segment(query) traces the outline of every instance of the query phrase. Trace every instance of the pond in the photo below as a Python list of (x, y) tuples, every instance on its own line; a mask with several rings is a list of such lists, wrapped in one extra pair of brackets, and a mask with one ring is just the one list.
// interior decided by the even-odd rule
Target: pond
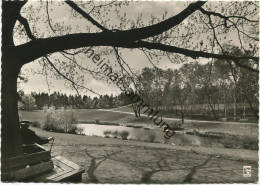
[(153, 142), (166, 143), (174, 145), (191, 146), (217, 147), (221, 147), (221, 148), (225, 147), (225, 143), (224, 145), (220, 138), (199, 137), (201, 136), (191, 135), (186, 134), (183, 132), (176, 132), (176, 133), (172, 138), (168, 140), (164, 139), (163, 135), (163, 131), (159, 129), (150, 129), (138, 128), (134, 128), (123, 126), (106, 125), (88, 124), (78, 124), (78, 128), (79, 127), (83, 129), (83, 134), (90, 136), (95, 136), (121, 138), (119, 133), (123, 131), (127, 131), (129, 134), (127, 137), (128, 140), (136, 140), (140, 141)]

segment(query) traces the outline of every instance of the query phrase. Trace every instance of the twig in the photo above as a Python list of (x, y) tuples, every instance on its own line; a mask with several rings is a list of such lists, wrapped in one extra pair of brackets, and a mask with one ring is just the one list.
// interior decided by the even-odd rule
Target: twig
[(49, 59), (47, 56), (48, 55), (43, 56), (45, 57), (48, 63), (52, 66), (55, 71), (65, 79), (70, 82), (71, 82), (72, 86), (76, 91), (78, 95), (80, 95), (76, 86), (86, 89), (91, 92), (95, 94), (100, 96), (101, 95), (97, 93), (93, 91), (93, 90), (81, 85), (76, 83), (72, 80), (60, 72), (56, 67)]
[(49, 14), (48, 9), (48, 0), (46, 2), (46, 9), (48, 21), (48, 23), (53, 33), (55, 33), (56, 32), (54, 28), (53, 28), (51, 23)]
[(68, 5), (81, 15), (88, 20), (94, 25), (99, 28), (103, 31), (107, 31), (108, 29), (104, 27), (95, 20), (84, 11), (73, 2), (71, 1), (65, 1)]

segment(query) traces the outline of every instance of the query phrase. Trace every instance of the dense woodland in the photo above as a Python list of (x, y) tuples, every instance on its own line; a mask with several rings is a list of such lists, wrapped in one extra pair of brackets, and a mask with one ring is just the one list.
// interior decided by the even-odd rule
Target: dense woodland
[(54, 92), (50, 94), (44, 92), (40, 93), (33, 92), (29, 95), (22, 95), (20, 108), (25, 110), (42, 109), (46, 107), (50, 107), (53, 106), (58, 109), (63, 107), (66, 108), (88, 109), (91, 108), (111, 108), (119, 106), (124, 104), (124, 100), (121, 95), (117, 96), (109, 95), (101, 95), (100, 97), (96, 97), (92, 98), (86, 95), (80, 96), (82, 95), (69, 95), (58, 92)]

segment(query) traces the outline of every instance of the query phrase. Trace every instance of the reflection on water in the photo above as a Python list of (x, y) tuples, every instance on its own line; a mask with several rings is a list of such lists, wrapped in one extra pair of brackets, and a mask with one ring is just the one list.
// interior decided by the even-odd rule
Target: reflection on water
[(223, 145), (218, 138), (200, 137), (201, 136), (189, 135), (185, 134), (181, 132), (176, 133), (172, 138), (168, 140), (164, 139), (162, 130), (156, 129), (152, 130), (149, 130), (141, 128), (134, 128), (122, 126), (101, 125), (91, 124), (77, 124), (79, 125), (77, 126), (82, 128), (85, 135), (94, 136), (100, 136), (105, 137), (104, 132), (107, 131), (116, 132), (128, 131), (129, 133), (128, 139), (144, 141), (150, 141), (149, 138), (150, 135), (155, 135), (155, 138), (153, 142), (155, 142), (166, 143), (175, 145), (192, 146), (216, 147), (224, 147)]

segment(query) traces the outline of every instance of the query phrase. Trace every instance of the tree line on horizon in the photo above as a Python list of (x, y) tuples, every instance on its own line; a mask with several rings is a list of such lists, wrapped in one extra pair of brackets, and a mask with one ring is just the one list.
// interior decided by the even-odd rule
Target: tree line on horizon
[(111, 95), (106, 94), (98, 97), (92, 97), (85, 95), (78, 95), (76, 94), (74, 95), (57, 92), (56, 91), (50, 94), (45, 92), (31, 92), (31, 94), (25, 94), (21, 91), (19, 92), (20, 100), (20, 109), (24, 110), (29, 111), (37, 109), (42, 109), (51, 107), (55, 107), (56, 109), (61, 108), (63, 108), (68, 109), (66, 108), (75, 109), (86, 109), (109, 108), (114, 108), (120, 106), (126, 105), (131, 103), (131, 101), (124, 93), (120, 93), (120, 94), (116, 96), (111, 94)]
[[(245, 68), (240, 68), (235, 65), (235, 63), (225, 60), (216, 59), (205, 63), (198, 62), (187, 63), (183, 64), (180, 68), (172, 70), (172, 69), (163, 70), (156, 67), (150, 68), (144, 68), (138, 78), (139, 94), (142, 96), (143, 100), (156, 110), (159, 110), (163, 112), (178, 115), (183, 119), (188, 116), (193, 117), (196, 115), (216, 119), (223, 118), (228, 118), (233, 120), (244, 119), (247, 117), (254, 117), (258, 119), (259, 96), (258, 73), (254, 73)], [(230, 46), (226, 46), (233, 55), (242, 56), (246, 51), (241, 51), (238, 47)], [(138, 104), (134, 104), (133, 109), (137, 117), (139, 116), (141, 107), (138, 107)], [(238, 62), (242, 65), (251, 65), (249, 60), (241, 60), (236, 62)]]

